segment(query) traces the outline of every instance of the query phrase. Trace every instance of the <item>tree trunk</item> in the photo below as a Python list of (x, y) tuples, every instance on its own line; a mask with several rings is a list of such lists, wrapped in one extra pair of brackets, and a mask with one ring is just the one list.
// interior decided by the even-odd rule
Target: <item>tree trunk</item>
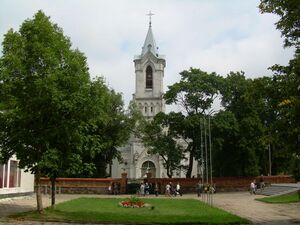
[(55, 200), (56, 188), (56, 178), (50, 178), (51, 184), (51, 206), (52, 208), (55, 204)]
[(170, 168), (171, 168), (167, 162), (166, 163), (166, 169), (168, 178), (172, 178), (172, 172)]
[(35, 176), (36, 193), (37, 207), (37, 211), (40, 213), (44, 212), (43, 211), (42, 197), (41, 192), (40, 177), (40, 171), (38, 170)]
[(191, 178), (192, 171), (193, 167), (193, 160), (194, 156), (193, 158), (193, 153), (194, 152), (190, 151), (189, 159), (189, 163), (188, 168), (186, 174), (186, 178)]

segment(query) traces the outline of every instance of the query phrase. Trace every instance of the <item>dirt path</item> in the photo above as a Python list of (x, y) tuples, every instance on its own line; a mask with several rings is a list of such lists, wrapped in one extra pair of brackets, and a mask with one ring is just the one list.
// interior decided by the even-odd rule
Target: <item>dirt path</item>
[[(236, 193), (217, 193), (213, 199), (213, 205), (240, 216), (248, 219), (254, 224), (281, 225), (285, 225), (292, 224), (290, 225), (300, 224), (300, 203), (280, 204), (269, 204), (257, 201), (255, 199), (263, 196), (250, 195), (248, 192), (240, 192)], [(17, 224), (20, 225), (39, 224), (52, 225), (61, 224), (63, 223), (43, 222), (21, 221), (16, 221), (8, 219), (7, 216), (15, 213), (35, 210), (36, 206), (35, 196), (27, 197), (11, 199), (4, 199), (0, 200), (0, 225), (8, 224), (13, 225)], [(80, 197), (87, 195), (57, 195), (57, 203)], [(44, 208), (50, 205), (50, 196), (44, 196), (43, 200)], [(190, 198), (199, 199), (195, 195), (189, 194), (179, 198)], [(119, 196), (93, 195), (88, 195), (90, 197), (121, 197)]]

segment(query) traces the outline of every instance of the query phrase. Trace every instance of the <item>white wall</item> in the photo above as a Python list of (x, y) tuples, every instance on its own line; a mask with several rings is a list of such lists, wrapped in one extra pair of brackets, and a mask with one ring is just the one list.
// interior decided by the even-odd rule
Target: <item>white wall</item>
[[(34, 191), (34, 174), (33, 176), (30, 172), (26, 172), (25, 174), (24, 170), (21, 170), (20, 177), (18, 172), (18, 180), (20, 179), (20, 187), (6, 187), (0, 188), (0, 195), (5, 194), (25, 193)], [(8, 168), (8, 185), (9, 183), (10, 175), (9, 177), (10, 171), (10, 164), (11, 160), (17, 160), (15, 156), (13, 156), (8, 162), (5, 166), (9, 167)], [(18, 170), (20, 170), (19, 167)], [(18, 181), (16, 182), (18, 183)]]

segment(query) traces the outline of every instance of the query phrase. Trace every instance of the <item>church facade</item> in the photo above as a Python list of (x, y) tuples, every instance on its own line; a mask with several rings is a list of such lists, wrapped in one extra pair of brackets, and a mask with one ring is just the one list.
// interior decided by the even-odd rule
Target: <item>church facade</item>
[[(135, 75), (135, 92), (133, 95), (133, 100), (145, 118), (150, 119), (160, 112), (165, 112), (165, 103), (163, 97), (163, 85), (164, 71), (166, 64), (165, 56), (159, 54), (158, 51), (152, 30), (151, 19), (150, 21), (148, 30), (141, 54), (134, 57)], [(111, 177), (121, 177), (121, 173), (127, 173), (127, 178), (136, 179), (145, 178), (147, 173), (151, 173), (151, 176), (159, 178), (167, 177), (166, 172), (163, 166), (163, 159), (158, 155), (148, 154), (148, 150), (144, 146), (140, 139), (137, 138), (132, 135), (127, 144), (119, 149), (123, 160), (120, 164), (116, 158), (113, 162), (111, 169)], [(183, 171), (177, 171), (174, 177), (185, 177)], [(193, 175), (197, 174), (196, 164), (194, 162)]]

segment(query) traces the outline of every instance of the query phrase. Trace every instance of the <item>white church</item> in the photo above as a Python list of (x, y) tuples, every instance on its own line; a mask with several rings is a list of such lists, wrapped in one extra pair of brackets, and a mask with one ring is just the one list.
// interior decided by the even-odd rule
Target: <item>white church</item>
[[(166, 65), (165, 56), (158, 53), (158, 48), (156, 44), (152, 30), (151, 17), (151, 12), (149, 13), (150, 19), (148, 30), (141, 54), (134, 57), (135, 75), (135, 92), (133, 95), (133, 100), (146, 118), (150, 119), (160, 112), (165, 112), (165, 103), (163, 97), (163, 87), (164, 69)], [(163, 178), (168, 176), (164, 167), (162, 158), (158, 155), (148, 154), (147, 148), (145, 148), (141, 140), (131, 135), (130, 139), (126, 145), (118, 149), (120, 152), (123, 160), (121, 164), (116, 158), (113, 162), (111, 169), (111, 177), (121, 177), (121, 173), (127, 173), (127, 177), (133, 179), (138, 179), (145, 178), (147, 173), (151, 173), (151, 177)], [(184, 171), (176, 171), (173, 177), (185, 177)], [(192, 175), (193, 176), (197, 176), (197, 164), (195, 160)], [(188, 162), (183, 161), (182, 164), (187, 164)]]

